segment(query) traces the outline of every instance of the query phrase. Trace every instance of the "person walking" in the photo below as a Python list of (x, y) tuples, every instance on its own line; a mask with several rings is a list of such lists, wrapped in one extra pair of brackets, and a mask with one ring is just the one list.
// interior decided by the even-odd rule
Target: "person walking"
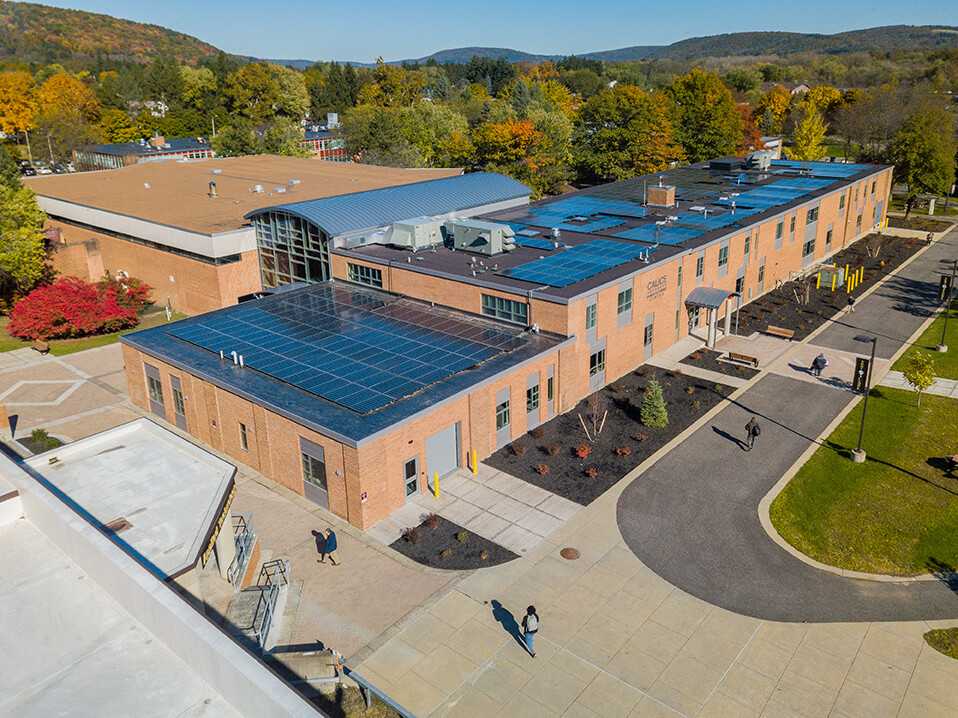
[(325, 564), (327, 555), (329, 557), (330, 561), (333, 565), (339, 565), (339, 562), (336, 557), (336, 552), (338, 545), (336, 535), (330, 527), (325, 530), (325, 545), (323, 550), (322, 557), (318, 562)]
[(746, 451), (750, 451), (753, 446), (755, 438), (760, 435), (761, 431), (760, 427), (754, 416), (752, 416), (746, 426), (747, 440)]
[(849, 295), (847, 299), (847, 304), (845, 312), (848, 313), (855, 313), (855, 304), (856, 300), (854, 296)]
[(821, 377), (822, 371), (830, 364), (821, 352), (812, 362), (812, 374), (817, 377)]
[(536, 653), (533, 646), (533, 640), (538, 628), (539, 617), (537, 615), (535, 607), (530, 605), (527, 609), (527, 613), (522, 620), (523, 637), (527, 648), (532, 657), (536, 657)]

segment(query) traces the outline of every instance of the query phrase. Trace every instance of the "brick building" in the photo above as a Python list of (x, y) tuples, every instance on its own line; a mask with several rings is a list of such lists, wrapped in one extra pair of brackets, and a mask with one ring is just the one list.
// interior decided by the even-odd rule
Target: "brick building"
[[(526, 204), (489, 175), (472, 175), (355, 195), (279, 205), (252, 212), (264, 287), (276, 287), (275, 295), (171, 325), (122, 337), (131, 395), (135, 402), (364, 529), (383, 519), (438, 476), (483, 458), (694, 331), (714, 341), (722, 315), (774, 286), (777, 281), (818, 263), (883, 222), (891, 185), (892, 167), (778, 161), (761, 152), (748, 160), (724, 158)], [(478, 211), (467, 220), (454, 207), (470, 195)]]
[(53, 250), (53, 268), (63, 275), (98, 281), (106, 271), (114, 275), (123, 270), (153, 287), (152, 300), (186, 314), (198, 314), (235, 303), (238, 297), (261, 289), (254, 231), (244, 215), (284, 200), (307, 200), (458, 175), (460, 170), (411, 170), (265, 155), (198, 161), (156, 161), (128, 166), (109, 172), (95, 172), (27, 178), (25, 182), (37, 193), (39, 205), (48, 215), (47, 227)]

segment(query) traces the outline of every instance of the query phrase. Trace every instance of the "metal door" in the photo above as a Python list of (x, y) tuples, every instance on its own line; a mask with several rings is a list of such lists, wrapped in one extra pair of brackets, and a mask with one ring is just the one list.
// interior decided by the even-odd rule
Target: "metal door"
[(426, 439), (426, 464), (427, 476), (431, 481), (436, 473), (440, 479), (456, 470), (460, 465), (459, 436), (459, 426), (458, 422), (434, 434)]

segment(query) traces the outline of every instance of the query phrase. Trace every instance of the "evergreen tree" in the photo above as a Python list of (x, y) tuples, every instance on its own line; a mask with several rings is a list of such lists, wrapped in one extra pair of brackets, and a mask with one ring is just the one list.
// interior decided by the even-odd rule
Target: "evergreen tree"
[(661, 385), (656, 379), (651, 379), (644, 396), (640, 412), (640, 417), (641, 421), (645, 426), (654, 427), (663, 427), (668, 425), (668, 416), (663, 396)]

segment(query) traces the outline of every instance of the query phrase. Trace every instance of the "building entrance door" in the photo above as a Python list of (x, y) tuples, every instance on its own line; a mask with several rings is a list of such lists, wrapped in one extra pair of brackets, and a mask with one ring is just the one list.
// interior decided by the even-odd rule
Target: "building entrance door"
[(302, 467), (304, 484), (304, 493), (305, 497), (325, 509), (329, 508), (327, 481), (323, 447), (300, 437)]
[(404, 463), (404, 473), (405, 497), (407, 501), (411, 498), (415, 497), (419, 492), (418, 479), (419, 473), (418, 460), (418, 456), (409, 460)]
[(459, 434), (459, 424), (458, 422), (426, 438), (426, 467), (428, 478), (431, 481), (436, 473), (440, 479), (456, 470), (460, 465)]

